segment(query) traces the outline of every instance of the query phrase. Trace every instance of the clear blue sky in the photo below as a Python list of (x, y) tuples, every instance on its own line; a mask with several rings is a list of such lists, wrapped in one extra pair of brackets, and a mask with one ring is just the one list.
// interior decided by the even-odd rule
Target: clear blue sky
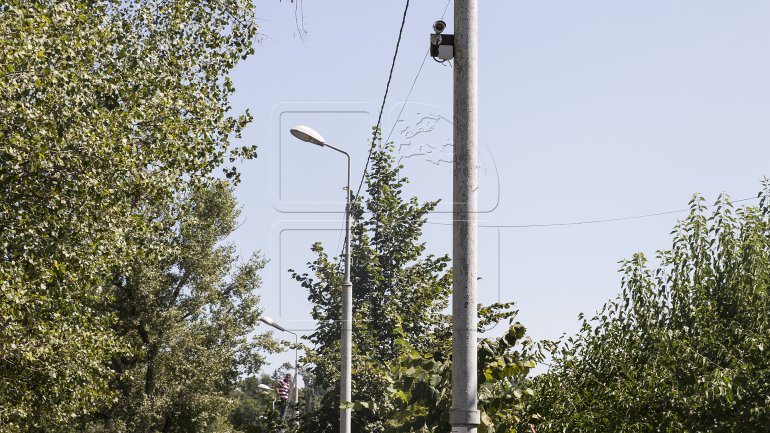
[[(756, 195), (761, 177), (770, 173), (770, 3), (763, 1), (654, 0), (639, 2), (552, 0), (479, 2), (479, 56), (480, 220), (484, 225), (539, 224), (624, 217), (686, 208), (690, 196), (697, 191), (712, 201), (723, 190), (736, 199)], [(323, 241), (329, 250), (338, 250), (344, 195), (344, 159), (333, 152), (291, 139), (286, 128), (307, 123), (353, 156), (353, 181), (360, 179), (371, 126), (376, 122), (405, 2), (337, 1), (305, 1), (299, 18), (292, 3), (269, 0), (257, 4), (263, 38), (256, 51), (233, 75), (237, 90), (232, 106), (236, 112), (248, 108), (255, 118), (242, 142), (259, 146), (259, 158), (242, 166), (243, 182), (237, 191), (245, 220), (233, 239), (243, 256), (260, 249), (271, 261), (264, 275), (263, 301), (264, 313), (291, 329), (311, 329), (305, 292), (290, 280), (287, 268), (304, 269), (312, 242)], [(620, 291), (619, 261), (640, 250), (653, 257), (656, 250), (669, 247), (671, 228), (684, 213), (626, 221), (550, 228), (481, 228), (480, 236), (481, 301), (515, 301), (532, 338), (555, 338), (578, 329), (577, 313), (591, 314)], [(424, 200), (441, 198), (445, 201), (430, 221), (447, 223), (451, 183), (451, 132), (452, 68), (427, 60), (392, 137), (412, 182), (410, 192)], [(391, 130), (424, 56), (433, 22), (441, 17), (447, 0), (412, 0), (382, 124), (386, 134)], [(424, 236), (432, 253), (451, 253), (450, 227), (432, 223)], [(306, 40), (299, 38), (295, 19), (305, 17)], [(271, 367), (294, 358), (291, 353), (270, 357)], [(445, 19), (453, 31), (451, 3)]]

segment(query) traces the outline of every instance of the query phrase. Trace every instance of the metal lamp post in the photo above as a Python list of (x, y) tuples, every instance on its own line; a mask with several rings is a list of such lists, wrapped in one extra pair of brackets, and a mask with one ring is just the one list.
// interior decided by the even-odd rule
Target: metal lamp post
[(300, 140), (321, 146), (331, 148), (347, 157), (347, 194), (346, 205), (345, 276), (342, 285), (342, 317), (341, 350), (340, 418), (340, 433), (351, 433), (351, 409), (349, 405), (352, 399), (352, 376), (351, 372), (352, 366), (352, 284), (350, 279), (351, 269), (351, 251), (350, 247), (351, 239), (351, 225), (350, 214), (352, 209), (350, 183), (350, 157), (348, 153), (327, 143), (318, 132), (306, 126), (296, 126), (290, 130), (291, 134)]
[(294, 335), (295, 339), (295, 358), (293, 386), (293, 394), (294, 396), (293, 401), (295, 405), (295, 409), (297, 407), (299, 394), (298, 385), (298, 335), (294, 332), (286, 329), (274, 321), (270, 318), (266, 316), (261, 316), (259, 320), (266, 324), (279, 330), (285, 332), (287, 332)]

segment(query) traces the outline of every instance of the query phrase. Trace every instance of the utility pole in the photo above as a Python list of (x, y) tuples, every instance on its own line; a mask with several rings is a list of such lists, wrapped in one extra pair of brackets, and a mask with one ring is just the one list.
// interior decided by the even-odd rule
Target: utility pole
[(350, 159), (348, 155), (348, 175), (347, 198), (346, 206), (345, 275), (342, 285), (342, 333), (341, 356), (342, 360), (341, 377), (341, 389), (340, 402), (346, 406), (340, 409), (340, 433), (351, 433), (351, 408), (348, 406), (352, 400), (352, 306), (351, 258), (351, 220), (350, 215), (352, 211), (352, 203), (350, 185)]
[(478, 408), (477, 355), (477, 196), (477, 142), (477, 0), (454, 0), (454, 87), (453, 132), (454, 155), (453, 172), (453, 242), (452, 351), (452, 402), (450, 414), (451, 433), (476, 433), (481, 420)]

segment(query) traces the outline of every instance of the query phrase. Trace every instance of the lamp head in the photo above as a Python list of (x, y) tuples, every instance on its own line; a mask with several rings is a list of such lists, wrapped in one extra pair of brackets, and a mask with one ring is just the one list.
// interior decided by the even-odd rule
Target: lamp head
[(286, 331), (286, 329), (272, 320), (272, 319), (266, 316), (260, 316), (259, 320), (268, 325), (280, 330), (281, 331)]
[(311, 128), (303, 125), (300, 125), (290, 129), (291, 134), (300, 140), (321, 146), (325, 146), (325, 140), (318, 132)]

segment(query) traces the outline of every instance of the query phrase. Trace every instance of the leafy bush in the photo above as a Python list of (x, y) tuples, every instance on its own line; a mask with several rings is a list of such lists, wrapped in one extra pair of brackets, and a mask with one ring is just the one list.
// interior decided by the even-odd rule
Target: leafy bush
[(528, 409), (543, 414), (541, 432), (730, 432), (767, 431), (770, 424), (770, 316), (770, 186), (766, 180), (757, 205), (735, 209), (727, 196), (720, 196), (709, 215), (702, 196), (692, 198), (690, 215), (674, 227), (672, 248), (657, 253), (657, 265), (651, 269), (642, 253), (622, 262), (622, 294), (589, 320), (584, 319), (580, 333), (561, 344), (555, 352), (551, 370), (537, 379), (537, 398)]

